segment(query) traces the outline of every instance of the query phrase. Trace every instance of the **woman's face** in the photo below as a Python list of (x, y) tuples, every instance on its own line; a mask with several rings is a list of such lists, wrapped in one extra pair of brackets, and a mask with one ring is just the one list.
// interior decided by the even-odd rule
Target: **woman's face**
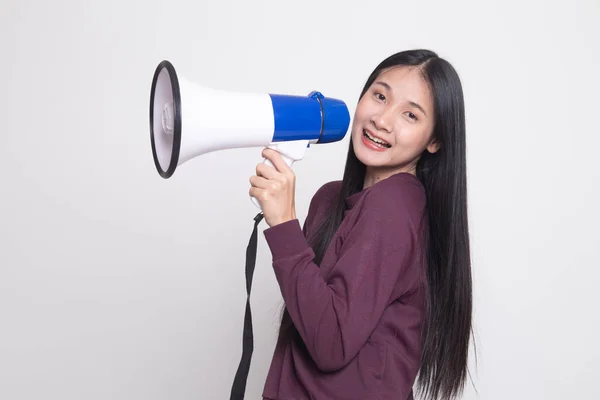
[(415, 173), (416, 164), (422, 152), (426, 149), (432, 153), (438, 150), (439, 145), (432, 140), (435, 117), (432, 94), (418, 67), (399, 66), (386, 69), (378, 76), (359, 102), (356, 109), (351, 132), (354, 151), (358, 159), (367, 166), (367, 176), (372, 182), (386, 178), (398, 172)]

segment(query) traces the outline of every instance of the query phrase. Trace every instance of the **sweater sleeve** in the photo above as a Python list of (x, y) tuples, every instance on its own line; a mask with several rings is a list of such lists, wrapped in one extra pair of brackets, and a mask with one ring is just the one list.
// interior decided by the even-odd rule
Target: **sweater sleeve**
[(393, 300), (392, 295), (399, 281), (415, 282), (406, 275), (414, 249), (415, 230), (410, 216), (395, 194), (383, 193), (365, 198), (360, 215), (344, 240), (336, 264), (326, 282), (322, 276), (319, 266), (314, 263), (314, 253), (307, 243), (298, 220), (292, 220), (265, 230), (264, 234), (273, 256), (273, 267), (287, 309), (306, 346), (317, 366), (323, 371), (332, 371), (342, 368), (354, 358), (375, 328), (387, 305)]

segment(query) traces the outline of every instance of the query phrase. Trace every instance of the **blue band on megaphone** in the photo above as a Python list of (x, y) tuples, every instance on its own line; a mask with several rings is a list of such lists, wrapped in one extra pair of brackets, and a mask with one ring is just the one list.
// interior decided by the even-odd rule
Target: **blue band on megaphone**
[(345, 103), (338, 99), (323, 97), (321, 101), (323, 108), (323, 116), (324, 122), (323, 131), (320, 137), (319, 143), (329, 143), (338, 141), (343, 139), (348, 130), (350, 122), (350, 116), (349, 111)]
[(321, 107), (318, 100), (303, 96), (299, 96), (270, 94), (273, 106), (274, 122), (275, 129), (272, 142), (300, 140), (312, 140), (320, 137), (322, 124)]
[(318, 139), (318, 143), (328, 143), (342, 140), (346, 134), (350, 121), (350, 114), (346, 105), (343, 101), (324, 97), (320, 92), (312, 92), (307, 96), (298, 96), (274, 94), (269, 94), (273, 105), (273, 114), (275, 122), (275, 130), (273, 134), (273, 142), (300, 140), (313, 140)]

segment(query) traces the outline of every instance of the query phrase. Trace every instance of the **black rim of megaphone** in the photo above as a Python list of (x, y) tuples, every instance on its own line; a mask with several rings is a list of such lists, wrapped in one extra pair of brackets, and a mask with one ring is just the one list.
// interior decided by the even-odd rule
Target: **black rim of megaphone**
[[(181, 141), (181, 109), (180, 107), (181, 101), (179, 84), (174, 66), (168, 60), (163, 60), (156, 68), (152, 82), (150, 104), (150, 132), (153, 157), (156, 168), (161, 177), (168, 178), (173, 174), (177, 166), (179, 157)], [(160, 74), (163, 69), (167, 69), (171, 85), (173, 97), (173, 111), (175, 116), (174, 127), (174, 138), (169, 167), (166, 171), (163, 171), (158, 160), (154, 137), (154, 104), (156, 85)]]

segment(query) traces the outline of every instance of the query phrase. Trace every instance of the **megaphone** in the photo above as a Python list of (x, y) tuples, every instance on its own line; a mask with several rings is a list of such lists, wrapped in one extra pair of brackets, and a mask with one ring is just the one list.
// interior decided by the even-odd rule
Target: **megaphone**
[[(171, 177), (179, 165), (195, 157), (211, 152), (234, 148), (269, 147), (278, 151), (289, 166), (303, 158), (306, 150), (310, 145), (340, 141), (345, 137), (350, 121), (349, 109), (342, 100), (326, 97), (316, 90), (305, 96), (263, 93), (231, 92), (200, 86), (178, 75), (171, 62), (164, 60), (156, 68), (152, 82), (150, 100), (150, 133), (154, 164), (160, 176), (166, 179)], [(255, 198), (251, 200), (260, 208)]]

